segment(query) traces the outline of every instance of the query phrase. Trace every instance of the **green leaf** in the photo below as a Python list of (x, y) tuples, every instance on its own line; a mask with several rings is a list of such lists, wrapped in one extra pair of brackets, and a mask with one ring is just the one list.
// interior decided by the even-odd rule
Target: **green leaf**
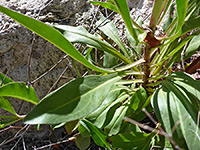
[(12, 124), (20, 120), (17, 118), (16, 119), (8, 120), (9, 121), (4, 121), (0, 120), (0, 128), (3, 128)]
[(197, 120), (199, 116), (198, 116), (200, 97), (200, 82), (195, 80), (188, 75), (181, 72), (171, 74), (167, 79), (162, 82), (162, 87), (158, 88), (154, 93), (151, 100), (153, 106), (157, 117), (163, 126), (167, 133), (172, 134), (173, 130), (173, 138), (178, 145), (186, 149), (198, 149), (200, 146), (200, 132)]
[(200, 27), (200, 16), (197, 16), (197, 17), (189, 19), (189, 20), (185, 22), (182, 28), (182, 35), (185, 34), (190, 31), (196, 29)]
[(105, 128), (106, 134), (107, 132), (109, 136), (111, 136), (119, 133), (121, 126), (121, 125), (123, 121), (123, 119), (128, 109), (128, 105), (126, 104), (123, 105), (116, 109), (116, 110), (110, 122)]
[(92, 3), (94, 5), (99, 5), (105, 8), (107, 8), (114, 11), (118, 13), (118, 11), (115, 5), (114, 5), (110, 2), (104, 2), (94, 1), (90, 1), (90, 3)]
[(9, 83), (1, 87), (0, 88), (0, 97), (3, 96), (7, 96), (16, 98), (24, 100), (28, 102), (30, 102), (36, 105), (39, 101), (37, 96), (33, 88), (29, 86), (28, 87), (25, 83), (19, 82), (12, 82), (10, 83)]
[(77, 147), (81, 150), (86, 150), (90, 145), (90, 137), (85, 137), (80, 134), (76, 137), (76, 141), (75, 142)]
[(200, 1), (198, 0), (190, 0), (188, 4), (188, 8), (185, 20), (187, 20), (198, 16), (200, 11), (199, 7), (200, 5)]
[(128, 123), (130, 122), (124, 121), (122, 124), (120, 131), (120, 133), (126, 133), (135, 132), (133, 133), (137, 132), (141, 132), (142, 133), (141, 129), (137, 126), (138, 125), (132, 124)]
[(62, 123), (50, 125), (51, 129), (54, 130), (61, 127), (65, 125), (65, 122)]
[(5, 84), (9, 83), (14, 82), (13, 80), (6, 76), (2, 73), (0, 73), (0, 85), (1, 85), (3, 81), (3, 84)]
[(94, 47), (107, 52), (111, 54), (120, 59), (126, 63), (130, 63), (130, 61), (124, 56), (120, 53), (114, 48), (106, 42), (101, 40), (101, 36), (96, 34), (94, 35), (91, 34), (83, 27), (82, 26), (76, 27), (65, 25), (55, 25), (54, 27), (62, 32), (65, 37), (71, 42), (74, 43), (82, 43), (87, 44)]
[(68, 122), (70, 121), (79, 119), (89, 114), (99, 107), (109, 92), (113, 84), (121, 78), (121, 77), (116, 74), (110, 74), (112, 75), (98, 76), (92, 75), (76, 79), (64, 85), (51, 93), (44, 98), (42, 100), (27, 116), (25, 119), (25, 123), (30, 124), (55, 124), (63, 122)]
[(17, 115), (17, 114), (14, 109), (10, 103), (9, 99), (5, 97), (0, 97), (0, 107), (5, 110), (10, 112), (15, 115)]
[(167, 16), (163, 26), (163, 31), (165, 32), (168, 28), (172, 22), (174, 18), (174, 7), (175, 3), (172, 3), (172, 4), (169, 9), (169, 15)]
[[(122, 42), (119, 36), (118, 37), (118, 32), (116, 26), (115, 28), (115, 24), (112, 21), (108, 20), (106, 21), (102, 24), (102, 25), (98, 27), (101, 31), (115, 42), (119, 47), (126, 57), (130, 57), (130, 55), (125, 46)], [(96, 24), (101, 24), (105, 19), (103, 16)]]
[(75, 48), (61, 33), (47, 25), (41, 22), (31, 18), (24, 15), (11, 10), (6, 8), (2, 6), (0, 6), (0, 12), (1, 12), (7, 15), (18, 22), (22, 25), (29, 29), (50, 42), (74, 59), (81, 63), (87, 67), (94, 70), (98, 72), (106, 72), (108, 73), (115, 72), (109, 69), (105, 69), (97, 67), (90, 63), (78, 52)]
[[(119, 13), (122, 17), (127, 28), (131, 35), (134, 39), (136, 41), (136, 45), (137, 45), (139, 41), (135, 30), (133, 27), (132, 22), (132, 20), (130, 16), (129, 9), (127, 3), (127, 1), (123, 0), (112, 0), (117, 8)], [(136, 22), (135, 24), (137, 24)]]
[(79, 120), (75, 120), (65, 123), (65, 128), (67, 132), (68, 135), (70, 135), (78, 128), (79, 124)]
[[(133, 95), (131, 99), (131, 103), (132, 107), (133, 110), (137, 110), (140, 105), (144, 104), (144, 103), (148, 96), (146, 91), (145, 90), (141, 85), (139, 88), (140, 89), (136, 91)], [(140, 109), (141, 112), (142, 108), (142, 106)]]
[(200, 35), (196, 36), (195, 36), (190, 42), (186, 50), (185, 51), (184, 59), (187, 59), (191, 57), (192, 55), (193, 54), (197, 51), (200, 46)]
[(86, 119), (92, 122), (93, 122), (93, 124), (99, 128), (103, 128), (103, 126), (106, 120), (107, 120), (109, 123), (111, 119), (113, 115), (113, 114), (118, 106), (119, 106), (124, 99), (128, 97), (128, 95), (120, 95), (122, 88), (117, 88), (115, 85), (110, 91), (103, 102), (102, 103), (96, 110), (86, 117)]
[[(136, 52), (136, 56), (138, 56), (140, 58), (141, 58), (142, 52), (142, 44), (141, 44), (144, 40), (146, 36), (146, 32), (143, 31), (139, 29), (134, 28), (136, 29), (134, 29), (137, 35), (138, 39), (140, 43), (137, 44), (135, 40), (133, 38), (130, 33), (127, 29), (126, 27), (126, 35), (128, 40), (130, 44), (134, 49), (133, 50), (135, 54)], [(142, 26), (143, 22), (140, 16), (137, 20), (136, 20), (139, 25)], [(141, 55), (139, 56), (138, 55), (139, 53)]]
[(109, 149), (110, 149), (110, 145), (109, 144), (106, 140), (108, 137), (107, 135), (97, 128), (90, 122), (84, 119), (85, 120), (81, 120), (80, 122), (88, 131), (92, 137), (95, 143), (100, 146), (105, 147)]
[(155, 2), (154, 0), (154, 5), (151, 18), (149, 27), (154, 31), (155, 31), (158, 20), (160, 18), (162, 10), (162, 6), (161, 8), (163, 1), (164, 0), (156, 0)]
[(116, 72), (120, 72), (125, 71), (129, 69), (132, 69), (138, 71), (138, 69), (134, 66), (136, 66), (145, 62), (146, 61), (142, 58), (143, 59), (140, 59), (129, 64), (125, 65), (121, 67), (118, 67), (114, 69)]
[(136, 133), (131, 132), (133, 133), (125, 133), (114, 136), (113, 136), (110, 138), (112, 142), (112, 145), (117, 148), (122, 148), (124, 150), (149, 150), (151, 146), (151, 141), (153, 137), (155, 134), (156, 133), (149, 134), (134, 132)]
[(178, 17), (178, 23), (176, 27), (176, 32), (178, 32), (180, 30), (184, 23), (186, 15), (186, 12), (188, 4), (188, 0), (176, 0), (176, 6)]
[(84, 137), (90, 137), (90, 134), (88, 130), (81, 124), (80, 125), (78, 128), (79, 133)]
[(168, 138), (160, 135), (156, 135), (154, 138), (154, 142), (153, 142), (152, 146), (160, 146), (159, 150), (164, 150), (162, 149), (167, 150), (174, 150), (174, 149), (170, 142)]

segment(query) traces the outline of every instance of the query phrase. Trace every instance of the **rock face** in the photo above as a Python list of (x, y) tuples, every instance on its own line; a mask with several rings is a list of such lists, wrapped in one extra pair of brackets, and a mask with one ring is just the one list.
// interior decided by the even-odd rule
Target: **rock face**
[[(0, 72), (7, 73), (9, 77), (16, 81), (32, 82), (36, 79), (41, 75), (46, 72), (55, 64), (65, 55), (53, 45), (39, 37), (23, 27), (5, 15), (1, 14), (0, 15)], [(73, 25), (78, 24), (83, 25), (88, 29), (94, 17), (95, 7), (89, 4), (88, 0), (1, 0), (0, 5), (7, 7), (31, 17), (47, 23), (53, 23)], [(52, 71), (51, 71), (45, 76), (33, 84), (40, 99), (41, 98), (46, 95), (49, 89), (50, 89), (69, 62), (66, 59), (61, 63)], [(137, 16), (142, 14), (146, 16), (149, 6), (144, 4), (149, 3), (148, 0), (128, 0), (129, 7), (134, 9), (133, 13), (137, 14)], [(68, 77), (76, 77), (76, 73), (72, 70), (68, 69), (65, 74)], [(59, 82), (58, 86), (70, 80), (71, 78), (67, 79), (63, 79)]]
[[(39, 37), (23, 27), (5, 15), (1, 14), (0, 15), (0, 72), (7, 73), (9, 77), (16, 81), (32, 82), (32, 81), (47, 71), (62, 58), (65, 54), (48, 42)], [(51, 1), (47, 0), (6, 0), (1, 0), (0, 5), (7, 7), (31, 17), (47, 23), (52, 23), (67, 24), (74, 25), (77, 19), (77, 16), (81, 16), (85, 12), (91, 7), (87, 0), (55, 0)], [(42, 98), (48, 91), (58, 78), (63, 71), (65, 67), (70, 64), (66, 59), (52, 71), (51, 71), (45, 76), (33, 84), (39, 97)], [(68, 68), (65, 74), (68, 77), (76, 77), (76, 73)], [(70, 80), (72, 78), (62, 79), (60, 80), (59, 85)], [(29, 67), (30, 73), (28, 70)]]

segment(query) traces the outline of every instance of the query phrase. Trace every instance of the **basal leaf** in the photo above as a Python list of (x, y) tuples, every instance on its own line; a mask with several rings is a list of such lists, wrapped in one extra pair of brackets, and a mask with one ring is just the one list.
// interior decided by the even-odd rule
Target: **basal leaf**
[[(140, 89), (136, 91), (133, 95), (131, 99), (132, 108), (133, 110), (137, 110), (140, 105), (144, 104), (144, 103), (148, 96), (147, 93), (144, 88), (140, 86), (139, 88)], [(141, 107), (140, 109), (142, 109)]]
[(128, 108), (127, 104), (125, 104), (123, 105), (116, 109), (116, 110), (111, 120), (107, 126), (105, 128), (106, 134), (107, 132), (109, 136), (115, 135), (119, 133), (121, 125), (123, 121), (123, 119), (128, 109)]
[[(122, 42), (119, 36), (118, 37), (118, 32), (116, 26), (115, 28), (115, 24), (111, 21), (107, 20), (108, 21), (105, 21), (102, 25), (98, 27), (101, 31), (115, 42), (119, 47), (126, 57), (130, 57), (130, 55), (127, 49), (123, 43)], [(95, 24), (101, 24), (103, 22), (105, 18), (103, 17)]]
[(128, 96), (127, 94), (123, 96), (122, 94), (120, 97), (121, 89), (122, 88), (112, 88), (112, 89), (108, 94), (102, 104), (96, 110), (86, 117), (89, 121), (93, 122), (93, 124), (99, 128), (103, 128), (106, 120), (108, 121), (106, 122), (110, 122), (114, 113), (117, 108), (125, 98), (129, 97)]
[(97, 127), (102, 128), (106, 126), (110, 123), (113, 118), (113, 117), (115, 114), (117, 109), (120, 105), (122, 102), (123, 101), (129, 96), (127, 95), (122, 95), (124, 96), (120, 96), (119, 98), (112, 102), (107, 104), (108, 105), (104, 105), (104, 107), (102, 107), (95, 112), (96, 113), (92, 115), (96, 115), (97, 117), (94, 122), (94, 123)]
[(10, 112), (15, 115), (17, 115), (14, 109), (10, 103), (8, 98), (4, 97), (0, 97), (0, 107), (5, 110)]
[(74, 59), (81, 63), (87, 67), (94, 70), (98, 72), (106, 72), (108, 73), (115, 72), (110, 69), (105, 69), (97, 67), (90, 63), (83, 57), (79, 51), (75, 49), (75, 48), (61, 33), (49, 26), (41, 22), (31, 18), (24, 15), (11, 10), (2, 6), (0, 6), (0, 12), (1, 12), (7, 15), (18, 22), (22, 25), (29, 29), (50, 42)]
[(117, 61), (116, 57), (115, 57), (112, 55), (106, 52), (104, 52), (104, 56), (103, 67), (107, 68), (111, 68), (117, 65), (118, 65), (118, 61)]
[(110, 145), (109, 144), (106, 140), (108, 137), (108, 136), (96, 127), (90, 122), (84, 119), (84, 120), (79, 121), (81, 122), (81, 123), (88, 131), (97, 145), (108, 148), (109, 149), (110, 149)]
[(186, 149), (198, 149), (200, 146), (200, 133), (199, 126), (197, 120), (198, 120), (198, 116), (200, 97), (200, 82), (195, 80), (188, 75), (181, 72), (176, 72), (178, 73), (174, 73), (165, 80), (163, 81), (162, 86), (155, 91), (152, 97), (151, 101), (153, 106), (155, 110), (156, 115), (161, 123), (165, 129), (169, 134), (173, 134), (173, 138), (178, 145)]
[(64, 25), (55, 25), (54, 27), (62, 32), (63, 34), (70, 42), (75, 43), (82, 43), (87, 44), (94, 47), (107, 52), (113, 55), (118, 58), (127, 63), (130, 63), (130, 61), (124, 56), (120, 53), (114, 48), (106, 42), (101, 40), (101, 36), (96, 34), (94, 35), (90, 34), (85, 28), (81, 26), (77, 27), (70, 26)]
[(162, 6), (161, 8), (163, 1), (164, 0), (156, 0), (155, 2), (154, 0), (154, 5), (152, 13), (149, 27), (154, 31), (155, 31), (158, 20), (160, 18), (162, 10)]
[(0, 97), (3, 96), (7, 96), (16, 98), (24, 100), (28, 102), (30, 102), (36, 105), (39, 101), (37, 96), (33, 88), (29, 86), (28, 87), (25, 83), (19, 82), (12, 82), (10, 83), (9, 83), (1, 87), (0, 88)]
[[(84, 123), (80, 121), (81, 123), (80, 123), (80, 126), (78, 128), (79, 133), (81, 134), (83, 137), (90, 137), (89, 129), (86, 129), (88, 127), (85, 124), (82, 125), (81, 123)], [(84, 125), (84, 126), (83, 125)]]
[(117, 148), (122, 148), (124, 150), (149, 150), (151, 145), (151, 141), (153, 137), (155, 134), (156, 133), (148, 134), (136, 132), (135, 133), (131, 132), (133, 133), (125, 133), (113, 136), (110, 138), (112, 142), (112, 145)]
[(42, 100), (27, 116), (25, 119), (25, 123), (30, 124), (55, 124), (63, 122), (68, 122), (70, 121), (79, 119), (89, 114), (98, 108), (101, 104), (107, 95), (111, 88), (113, 84), (121, 78), (121, 77), (116, 74), (110, 74), (112, 75), (98, 76), (92, 75), (76, 79), (64, 85), (48, 95), (44, 98)]
[(176, 6), (178, 17), (178, 23), (176, 29), (177, 32), (180, 30), (184, 23), (186, 15), (186, 12), (188, 4), (188, 0), (176, 0)]
[[(117, 8), (119, 13), (122, 17), (127, 28), (131, 35), (134, 39), (136, 41), (136, 45), (137, 45), (139, 41), (135, 30), (134, 29), (132, 24), (132, 20), (130, 16), (129, 9), (127, 3), (127, 1), (125, 0), (112, 0)], [(135, 24), (137, 24), (136, 22)]]

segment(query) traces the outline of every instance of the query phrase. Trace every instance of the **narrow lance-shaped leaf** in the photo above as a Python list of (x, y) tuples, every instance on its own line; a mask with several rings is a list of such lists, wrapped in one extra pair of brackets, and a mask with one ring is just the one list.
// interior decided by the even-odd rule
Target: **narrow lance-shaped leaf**
[(187, 33), (188, 32), (198, 28), (200, 28), (200, 16), (196, 16), (198, 17), (192, 18), (190, 19), (185, 22), (182, 28), (182, 35)]
[[(181, 72), (176, 72), (178, 73), (174, 73), (165, 80), (163, 81), (162, 86), (155, 91), (151, 99), (151, 101), (155, 111), (157, 117), (163, 126), (167, 133), (172, 134), (173, 132), (173, 138), (177, 144), (185, 149), (199, 149), (200, 145), (200, 132), (198, 120), (198, 116), (200, 97), (200, 82), (195, 80), (188, 75)], [(177, 127), (174, 130), (173, 127)]]
[(128, 109), (128, 105), (127, 104), (123, 104), (125, 105), (121, 106), (118, 108), (116, 110), (111, 121), (110, 122), (105, 128), (106, 134), (107, 132), (109, 136), (118, 134), (120, 130), (121, 125), (123, 121), (123, 119)]
[(158, 20), (160, 16), (162, 9), (161, 11), (162, 6), (161, 8), (163, 1), (164, 0), (155, 0), (154, 3), (154, 5), (151, 18), (149, 27), (154, 31), (155, 31)]
[(105, 72), (109, 73), (114, 72), (113, 70), (109, 69), (105, 69), (97, 67), (87, 61), (75, 48), (61, 33), (47, 25), (41, 22), (31, 18), (24, 15), (11, 10), (2, 6), (0, 6), (0, 12), (4, 13), (24, 26), (37, 34), (50, 42), (74, 59), (81, 63), (87, 67), (94, 70), (98, 72)]
[(111, 54), (120, 59), (126, 63), (130, 63), (130, 61), (124, 56), (120, 53), (114, 48), (106, 42), (104, 41), (102, 41), (100, 36), (96, 34), (94, 35), (90, 34), (85, 28), (81, 26), (77, 27), (70, 26), (66, 25), (55, 25), (54, 27), (62, 32), (63, 32), (63, 34), (70, 42), (75, 43), (80, 43), (87, 44), (94, 47), (107, 52)]
[[(118, 32), (116, 26), (115, 28), (115, 24), (111, 21), (108, 20), (100, 26), (98, 27), (102, 32), (113, 40), (119, 47), (126, 57), (131, 57), (128, 55), (130, 55), (127, 50), (125, 46), (122, 42), (119, 36), (118, 37)], [(102, 20), (103, 22), (105, 18), (103, 17), (95, 24), (101, 24), (102, 22)]]
[(105, 140), (109, 137), (108, 136), (96, 127), (90, 122), (84, 119), (84, 120), (79, 121), (81, 122), (81, 123), (88, 131), (97, 145), (104, 147), (108, 148), (106, 149), (111, 149), (109, 143)]
[[(3, 128), (10, 125), (15, 123), (16, 122), (20, 120), (21, 119), (16, 118), (14, 119), (4, 121), (0, 120), (0, 128)], [(1, 118), (1, 117), (0, 116), (0, 118)]]
[(28, 115), (25, 119), (25, 123), (30, 124), (55, 124), (79, 119), (89, 114), (99, 107), (107, 95), (110, 90), (110, 89), (114, 83), (120, 79), (121, 77), (116, 74), (110, 74), (112, 75), (100, 76), (93, 76), (95, 75), (88, 76), (81, 78), (76, 79), (64, 85), (58, 89), (48, 95), (44, 98), (42, 100)]
[(176, 27), (176, 32), (178, 32), (181, 28), (183, 26), (186, 14), (186, 12), (188, 4), (188, 0), (176, 0), (176, 6), (178, 17), (178, 23)]
[(33, 88), (29, 86), (28, 87), (25, 83), (19, 82), (12, 82), (14, 83), (10, 83), (5, 85), (1, 87), (0, 88), (0, 96), (7, 96), (16, 98), (24, 100), (28, 102), (30, 102), (36, 105), (39, 101), (37, 96)]
[[(113, 3), (114, 1), (116, 7), (117, 7), (119, 13), (122, 17), (126, 26), (128, 29), (131, 35), (134, 39), (136, 42), (137, 45), (139, 41), (138, 42), (138, 38), (137, 35), (134, 29), (132, 24), (132, 20), (130, 16), (129, 9), (127, 3), (127, 1), (125, 0), (113, 0)], [(136, 22), (135, 24), (137, 24)]]
[(155, 133), (148, 134), (144, 133), (137, 132), (133, 133), (124, 133), (117, 135), (113, 136), (110, 138), (112, 142), (112, 145), (117, 148), (121, 148), (125, 150), (133, 149), (142, 150), (146, 150), (150, 149), (151, 143), (152, 138), (154, 137)]
[(127, 94), (123, 95), (119, 95), (120, 91), (120, 89), (115, 89), (110, 92), (102, 104), (102, 105), (99, 106), (99, 108), (88, 116), (87, 117), (88, 120), (93, 122), (93, 124), (99, 128), (103, 128), (107, 125), (109, 124), (112, 119), (112, 117), (114, 114), (116, 110), (126, 98), (128, 98), (129, 95)]

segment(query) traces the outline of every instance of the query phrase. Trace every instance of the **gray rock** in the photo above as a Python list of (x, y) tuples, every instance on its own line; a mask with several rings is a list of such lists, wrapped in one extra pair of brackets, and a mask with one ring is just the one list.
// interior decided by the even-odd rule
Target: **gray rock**
[[(65, 68), (70, 62), (65, 59), (57, 67), (42, 78), (36, 82), (32, 82), (48, 70), (61, 59), (63, 58), (65, 54), (54, 46), (45, 40), (34, 34), (27, 29), (17, 23), (7, 16), (0, 13), (0, 72), (6, 73), (8, 70), (8, 76), (14, 80), (17, 81), (31, 82), (34, 83), (32, 85), (35, 89), (37, 94), (40, 99), (46, 95), (49, 90), (53, 85)], [(87, 29), (91, 29), (91, 22), (95, 22), (93, 19), (99, 18), (100, 13), (97, 10), (97, 8), (90, 4), (88, 0), (1, 0), (0, 5), (10, 8), (16, 11), (49, 24), (53, 23), (73, 25), (82, 25)], [(131, 14), (134, 20), (139, 16), (143, 18), (147, 17), (150, 13), (152, 6), (152, 0), (128, 0), (128, 4), (131, 9)], [(69, 67), (64, 75), (68, 77), (60, 80), (55, 88), (58, 87), (67, 82), (71, 79), (78, 76), (75, 71)], [(116, 14), (114, 21), (119, 29), (120, 35), (123, 36), (124, 26), (123, 22), (120, 16)], [(29, 60), (31, 57), (31, 62), (29, 67)], [(17, 108), (20, 106), (16, 105), (13, 107)], [(84, 70), (84, 67), (79, 67), (83, 70)], [(28, 73), (28, 68), (30, 69), (30, 73)]]
[[(4, 72), (8, 69), (8, 76), (17, 81), (21, 81), (28, 82), (28, 62), (30, 55), (31, 48), (32, 49), (31, 62), (30, 82), (35, 79), (39, 76), (47, 71), (62, 58), (65, 54), (48, 42), (44, 40), (36, 35), (35, 38), (34, 43), (32, 46), (33, 38), (33, 33), (28, 30), (17, 23), (5, 15), (0, 14), (0, 19), (2, 20), (0, 23), (0, 72)], [(1, 0), (0, 5), (10, 8), (16, 11), (37, 19), (44, 22), (74, 25), (77, 19), (76, 16), (77, 13), (81, 15), (84, 12), (88, 10), (91, 6), (86, 0), (55, 0), (51, 1), (47, 0), (7, 0)], [(35, 82), (34, 87), (39, 97), (41, 98), (46, 95), (48, 90), (52, 86), (69, 62), (65, 60), (64, 62), (57, 66), (55, 70), (52, 71), (41, 79), (37, 84)], [(76, 77), (76, 74), (73, 74), (71, 70), (67, 69), (67, 76)], [(63, 78), (58, 86), (68, 81), (67, 79), (63, 80)]]

